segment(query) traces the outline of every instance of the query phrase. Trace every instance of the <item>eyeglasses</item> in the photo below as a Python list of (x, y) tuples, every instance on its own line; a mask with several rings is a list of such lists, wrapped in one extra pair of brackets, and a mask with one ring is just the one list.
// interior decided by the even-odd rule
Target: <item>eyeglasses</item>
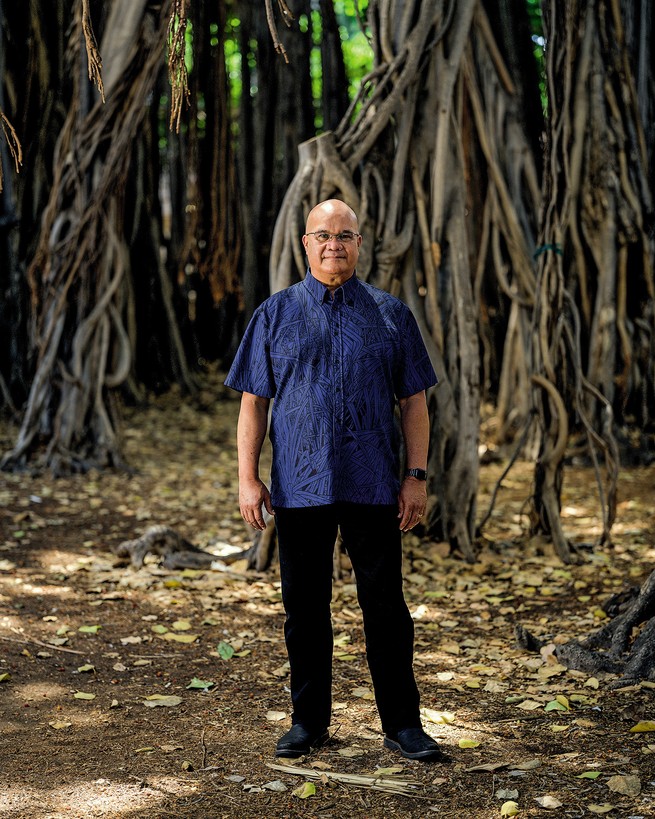
[(313, 235), (319, 244), (325, 244), (333, 239), (340, 243), (348, 244), (355, 240), (360, 234), (349, 231), (346, 231), (334, 234), (324, 231), (316, 231), (305, 234), (308, 235)]

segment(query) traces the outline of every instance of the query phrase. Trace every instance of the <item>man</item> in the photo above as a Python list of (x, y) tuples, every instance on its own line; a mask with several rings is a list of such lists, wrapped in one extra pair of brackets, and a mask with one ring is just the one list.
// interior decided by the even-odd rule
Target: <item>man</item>
[[(319, 203), (308, 216), (303, 243), (310, 267), (304, 280), (268, 298), (254, 313), (225, 384), (243, 393), (237, 431), (240, 509), (244, 520), (255, 529), (265, 529), (262, 507), (275, 514), (293, 708), (292, 727), (277, 743), (276, 756), (297, 757), (326, 742), (330, 723), (333, 637), (330, 611), (333, 550), (338, 527), (352, 563), (364, 623), (367, 657), (386, 746), (411, 759), (435, 759), (442, 756), (437, 743), (421, 729), (418, 695), (412, 667), (413, 624), (403, 596), (401, 569), (401, 532), (412, 530), (425, 512), (429, 426), (425, 390), (437, 381), (411, 311), (399, 300), (357, 279), (355, 270), (362, 241), (355, 212), (339, 199)], [(273, 398), (270, 435), (273, 451), (270, 494), (257, 469)], [(399, 443), (394, 420), (395, 402), (399, 403), (407, 466), (404, 480), (399, 484)]]

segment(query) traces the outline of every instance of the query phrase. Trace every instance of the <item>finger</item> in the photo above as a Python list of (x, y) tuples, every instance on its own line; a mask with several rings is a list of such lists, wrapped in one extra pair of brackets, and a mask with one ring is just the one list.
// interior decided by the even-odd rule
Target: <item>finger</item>
[(266, 509), (267, 510), (269, 514), (273, 515), (275, 514), (274, 507), (273, 509), (271, 498), (269, 493), (265, 497), (264, 501)]

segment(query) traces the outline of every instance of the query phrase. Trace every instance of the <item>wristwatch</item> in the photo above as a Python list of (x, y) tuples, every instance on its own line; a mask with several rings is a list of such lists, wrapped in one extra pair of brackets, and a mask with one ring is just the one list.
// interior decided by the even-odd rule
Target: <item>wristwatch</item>
[(405, 477), (413, 477), (421, 481), (427, 481), (427, 471), (419, 468), (412, 468), (410, 469), (406, 469), (405, 473)]

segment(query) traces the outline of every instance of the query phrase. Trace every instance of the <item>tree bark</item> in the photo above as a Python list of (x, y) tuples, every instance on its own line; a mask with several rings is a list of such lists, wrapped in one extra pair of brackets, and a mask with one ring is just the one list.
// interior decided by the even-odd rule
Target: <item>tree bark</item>
[[(32, 341), (37, 354), (36, 372), (16, 445), (3, 459), (2, 467), (22, 467), (38, 450), (41, 433), (47, 443), (39, 464), (51, 468), (55, 474), (93, 466), (122, 465), (122, 457), (113, 422), (113, 410), (107, 391), (121, 383), (129, 373), (129, 347), (116, 301), (128, 263), (126, 246), (121, 234), (122, 192), (134, 136), (145, 114), (145, 97), (151, 92), (158, 68), (167, 20), (166, 7), (140, 3), (141, 15), (135, 18), (132, 0), (119, 0), (112, 8), (103, 44), (107, 64), (106, 105), (97, 100), (87, 113), (76, 104), (71, 107), (57, 145), (54, 183), (44, 218), (38, 250), (29, 273), (36, 310)], [(80, 10), (71, 36), (78, 67), (82, 65)], [(77, 93), (73, 100), (81, 101), (85, 95)]]

